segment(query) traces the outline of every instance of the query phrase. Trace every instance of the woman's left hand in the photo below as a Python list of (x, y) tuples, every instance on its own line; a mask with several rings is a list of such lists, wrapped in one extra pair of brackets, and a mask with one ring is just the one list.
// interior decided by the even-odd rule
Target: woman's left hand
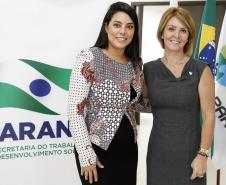
[(193, 180), (198, 177), (199, 178), (205, 177), (204, 176), (205, 172), (206, 174), (207, 168), (207, 159), (209, 159), (205, 157), (200, 155), (197, 155), (193, 161), (192, 160), (191, 166), (193, 170), (193, 172), (190, 179)]

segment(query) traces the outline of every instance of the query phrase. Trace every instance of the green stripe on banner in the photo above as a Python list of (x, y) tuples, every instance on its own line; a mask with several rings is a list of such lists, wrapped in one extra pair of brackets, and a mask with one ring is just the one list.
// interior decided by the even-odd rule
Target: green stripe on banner
[(35, 99), (31, 96), (22, 90), (15, 86), (5, 83), (0, 82), (0, 108), (7, 108), (11, 107), (24, 109), (41, 113), (52, 115), (59, 115), (59, 114), (49, 109)]
[(69, 88), (69, 80), (71, 72), (71, 69), (66, 69), (53, 66), (39, 62), (31, 60), (25, 59), (18, 59), (20, 60), (36, 69), (38, 71), (44, 76), (47, 78), (59, 87), (65, 90), (68, 90)]

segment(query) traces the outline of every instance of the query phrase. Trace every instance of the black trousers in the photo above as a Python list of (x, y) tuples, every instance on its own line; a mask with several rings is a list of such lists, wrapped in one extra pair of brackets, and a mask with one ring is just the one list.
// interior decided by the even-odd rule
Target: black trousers
[[(103, 169), (98, 168), (98, 182), (94, 182), (93, 185), (136, 185), (136, 176), (137, 168), (138, 154), (137, 143), (134, 142), (134, 132), (131, 124), (126, 116), (124, 115), (119, 127), (107, 151), (106, 151), (99, 147), (93, 144), (93, 147), (97, 155), (100, 162), (104, 165)], [(75, 157), (79, 174), (80, 175), (80, 166), (77, 153), (75, 150)], [(90, 185), (88, 181), (85, 181), (84, 176), (79, 176), (83, 185)]]

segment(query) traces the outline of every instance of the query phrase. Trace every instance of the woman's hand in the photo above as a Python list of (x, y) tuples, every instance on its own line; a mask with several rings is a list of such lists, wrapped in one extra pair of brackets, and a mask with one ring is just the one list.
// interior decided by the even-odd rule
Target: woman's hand
[(90, 184), (92, 184), (94, 180), (96, 183), (98, 180), (98, 178), (97, 167), (101, 168), (105, 168), (104, 167), (100, 162), (101, 161), (96, 160), (98, 161), (94, 164), (90, 165), (86, 167), (81, 167), (81, 176), (84, 176), (85, 180), (88, 180)]
[(193, 172), (190, 179), (193, 180), (198, 177), (198, 178), (202, 178), (206, 172), (207, 170), (207, 159), (209, 158), (199, 155), (197, 155), (193, 161), (191, 165), (192, 169), (193, 167)]

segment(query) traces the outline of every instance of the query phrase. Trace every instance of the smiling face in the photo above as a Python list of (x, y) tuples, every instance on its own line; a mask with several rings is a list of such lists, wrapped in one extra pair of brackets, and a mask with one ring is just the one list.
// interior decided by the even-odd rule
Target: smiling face
[(113, 15), (111, 20), (108, 25), (105, 26), (105, 29), (107, 33), (108, 37), (108, 48), (111, 48), (119, 50), (125, 50), (125, 49), (131, 42), (133, 38), (135, 29), (134, 24), (130, 16), (123, 12), (118, 12)]
[(173, 52), (183, 52), (184, 47), (188, 41), (189, 36), (189, 32), (188, 30), (181, 22), (177, 17), (172, 17), (168, 22), (165, 27), (162, 36), (162, 38), (164, 42), (164, 47), (166, 51)]

